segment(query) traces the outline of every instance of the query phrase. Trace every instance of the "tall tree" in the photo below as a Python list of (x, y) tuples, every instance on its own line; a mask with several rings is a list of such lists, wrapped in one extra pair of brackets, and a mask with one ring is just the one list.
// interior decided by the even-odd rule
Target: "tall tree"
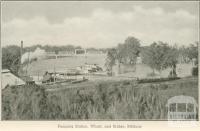
[(2, 50), (2, 67), (3, 69), (7, 69), (12, 70), (10, 71), (16, 75), (18, 74), (18, 72), (20, 65), (19, 67), (20, 63), (20, 47), (16, 46), (6, 46), (8, 47), (3, 47)]
[(146, 47), (147, 49), (143, 51), (143, 62), (148, 65), (153, 69), (153, 73), (155, 69), (156, 70), (160, 72), (163, 69), (164, 65), (163, 61), (165, 58), (165, 56), (166, 52), (169, 48), (166, 43), (160, 42), (157, 43), (156, 42), (152, 43), (149, 47)]
[(195, 42), (194, 44), (190, 44), (190, 45), (186, 47), (187, 46), (183, 46), (179, 48), (179, 53), (182, 58), (184, 61), (185, 62), (187, 63), (193, 60), (194, 59), (196, 59), (198, 64), (198, 49), (199, 42)]
[(106, 69), (108, 73), (108, 74), (112, 75), (112, 69), (115, 64), (117, 55), (117, 50), (114, 48), (110, 49), (109, 49), (107, 53), (107, 56), (105, 64)]
[(116, 60), (120, 63), (135, 65), (137, 60), (138, 55), (139, 57), (140, 47), (140, 42), (137, 38), (133, 37), (128, 37), (123, 44), (118, 44), (117, 49), (113, 48), (109, 50), (108, 51), (107, 55), (106, 62), (105, 66), (107, 67), (107, 71), (112, 71), (112, 66), (115, 64)]
[(190, 60), (194, 59), (193, 58), (197, 59), (198, 57), (198, 42), (194, 43), (196, 44), (190, 44), (190, 45), (187, 49), (187, 55)]
[(144, 49), (142, 53), (143, 58), (143, 62), (148, 65), (153, 69), (153, 73), (155, 69), (156, 70), (160, 72), (160, 74), (162, 70), (168, 68), (168, 67), (172, 69), (171, 73), (172, 73), (173, 76), (176, 75), (176, 65), (178, 62), (178, 49), (175, 47), (171, 47), (166, 43), (159, 41), (161, 42), (155, 42), (145, 49)]
[(117, 49), (118, 51), (118, 56), (120, 56), (119, 59), (120, 57), (120, 61), (122, 61), (124, 63), (131, 64), (135, 64), (138, 56), (139, 56), (140, 48), (140, 42), (137, 38), (133, 37), (129, 37), (125, 40), (124, 44), (119, 44)]
[(167, 68), (170, 67), (172, 69), (170, 73), (170, 76), (175, 77), (176, 77), (176, 66), (178, 62), (178, 55), (179, 53), (177, 48), (175, 47), (170, 47), (166, 52), (165, 57), (163, 61), (163, 68)]

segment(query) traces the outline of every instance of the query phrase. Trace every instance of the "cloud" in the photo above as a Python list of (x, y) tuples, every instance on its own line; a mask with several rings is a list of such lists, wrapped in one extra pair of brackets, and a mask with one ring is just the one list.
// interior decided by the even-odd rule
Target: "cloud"
[(198, 18), (184, 10), (177, 10), (174, 12), (166, 12), (161, 8), (158, 7), (145, 9), (141, 6), (134, 6), (132, 10), (121, 12), (114, 12), (110, 10), (101, 8), (94, 10), (90, 16), (84, 17), (75, 17), (65, 18), (64, 22), (55, 24), (49, 23), (48, 20), (43, 17), (35, 17), (32, 19), (27, 20), (21, 19), (14, 19), (11, 21), (2, 23), (2, 45), (19, 44), (21, 40), (24, 40), (26, 46), (37, 44), (65, 45), (69, 44), (78, 45), (85, 47), (111, 47), (115, 46), (119, 43), (123, 42), (125, 38), (131, 35), (136, 37), (146, 44), (150, 44), (154, 41), (163, 41), (167, 42), (171, 44), (177, 43), (181, 45), (185, 45), (193, 42), (198, 40)]

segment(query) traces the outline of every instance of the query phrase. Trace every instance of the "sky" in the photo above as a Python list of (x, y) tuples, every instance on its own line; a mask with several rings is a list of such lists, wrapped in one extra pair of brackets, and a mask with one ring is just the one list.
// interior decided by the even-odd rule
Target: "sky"
[(24, 46), (29, 46), (38, 44), (45, 45), (72, 45), (86, 47), (105, 48), (114, 47), (121, 43), (123, 43), (128, 36), (133, 36), (140, 40), (143, 46), (149, 45), (155, 41), (161, 41), (166, 42), (172, 45), (176, 43), (178, 46), (185, 45), (199, 41), (199, 4), (196, 2), (154, 2), (144, 2), (128, 1), (124, 2), (120, 1), (112, 1), (108, 2), (96, 1), (89, 2), (85, 1), (55, 2), (24, 2), (2, 2), (1, 7), (2, 7), (1, 36), (2, 34), (1, 41), (2, 46), (13, 45), (20, 45), (20, 41), (24, 40)]

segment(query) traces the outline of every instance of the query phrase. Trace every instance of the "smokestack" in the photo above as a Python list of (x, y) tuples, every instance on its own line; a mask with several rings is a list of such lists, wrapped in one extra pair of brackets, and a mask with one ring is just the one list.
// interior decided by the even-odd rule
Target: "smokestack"
[(21, 59), (23, 54), (23, 41), (21, 41), (21, 45), (20, 52), (20, 63), (22, 63)]

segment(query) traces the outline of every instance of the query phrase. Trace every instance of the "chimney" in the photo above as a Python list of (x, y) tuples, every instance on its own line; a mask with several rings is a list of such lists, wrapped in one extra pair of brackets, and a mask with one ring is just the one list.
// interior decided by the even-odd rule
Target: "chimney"
[(20, 62), (21, 64), (21, 60), (23, 53), (23, 41), (21, 41), (21, 45), (20, 52)]

